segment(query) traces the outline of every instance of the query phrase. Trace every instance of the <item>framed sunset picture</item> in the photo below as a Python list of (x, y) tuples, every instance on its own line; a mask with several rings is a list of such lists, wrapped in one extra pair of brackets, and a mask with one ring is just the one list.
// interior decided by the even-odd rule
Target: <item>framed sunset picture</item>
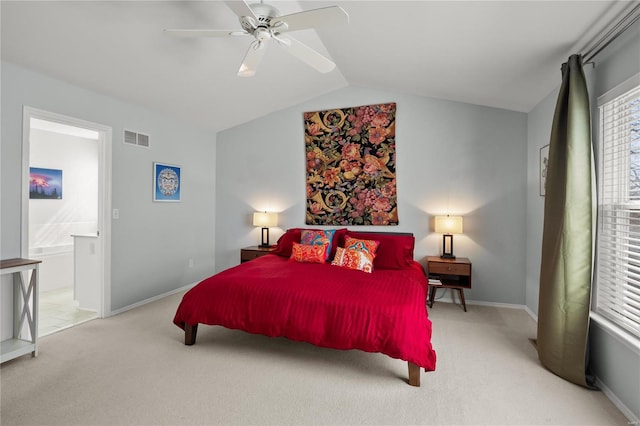
[(62, 170), (44, 168), (30, 167), (29, 199), (62, 199)]

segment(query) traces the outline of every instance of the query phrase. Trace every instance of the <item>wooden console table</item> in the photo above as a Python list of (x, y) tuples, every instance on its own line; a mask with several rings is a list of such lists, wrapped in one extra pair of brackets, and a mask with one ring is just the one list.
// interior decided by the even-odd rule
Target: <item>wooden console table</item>
[[(30, 259), (15, 258), (0, 261), (1, 275), (13, 274), (13, 338), (0, 342), (0, 363), (30, 353), (33, 357), (37, 356), (38, 297), (38, 278), (39, 264), (43, 261)], [(29, 337), (24, 336), (25, 326), (28, 326)], [(30, 279), (27, 277), (31, 271)]]

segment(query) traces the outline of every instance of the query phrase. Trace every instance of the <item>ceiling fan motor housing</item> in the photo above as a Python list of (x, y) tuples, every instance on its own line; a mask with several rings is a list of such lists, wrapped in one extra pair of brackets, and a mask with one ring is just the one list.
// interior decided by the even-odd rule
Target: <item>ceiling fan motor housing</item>
[(279, 11), (274, 7), (270, 5), (262, 3), (254, 4), (249, 6), (258, 19), (258, 22), (254, 22), (254, 18), (250, 16), (244, 16), (240, 17), (240, 22), (243, 29), (251, 34), (258, 28), (270, 28), (270, 23), (272, 18), (279, 16)]

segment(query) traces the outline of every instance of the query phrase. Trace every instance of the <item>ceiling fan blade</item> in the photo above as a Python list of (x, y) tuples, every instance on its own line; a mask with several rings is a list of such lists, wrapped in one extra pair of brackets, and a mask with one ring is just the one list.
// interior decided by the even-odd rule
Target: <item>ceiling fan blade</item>
[(238, 76), (243, 77), (251, 77), (255, 75), (258, 64), (260, 63), (263, 57), (267, 47), (265, 42), (254, 41), (252, 42), (238, 71)]
[(239, 17), (248, 16), (252, 17), (256, 22), (259, 21), (257, 17), (246, 1), (242, 0), (237, 0), (235, 1), (225, 1), (226, 5)]
[(322, 73), (327, 73), (331, 71), (336, 67), (335, 63), (308, 46), (289, 36), (277, 36), (276, 40), (285, 48), (285, 50), (305, 63)]
[(349, 20), (348, 14), (339, 6), (331, 6), (327, 7), (305, 11), (279, 17), (272, 19), (271, 26), (280, 32), (293, 31), (318, 27), (342, 24), (348, 24)]
[(248, 35), (248, 33), (243, 31), (231, 30), (222, 30), (200, 29), (165, 29), (164, 32), (169, 35), (177, 37), (221, 37), (243, 35)]

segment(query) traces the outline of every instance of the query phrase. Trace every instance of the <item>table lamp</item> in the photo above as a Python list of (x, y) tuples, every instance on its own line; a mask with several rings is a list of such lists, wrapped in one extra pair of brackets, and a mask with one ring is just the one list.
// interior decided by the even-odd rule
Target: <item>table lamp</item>
[(277, 226), (277, 213), (269, 212), (255, 212), (253, 215), (253, 225), (257, 227), (262, 227), (262, 231), (261, 242), (260, 247), (270, 247), (269, 242), (269, 227)]
[(463, 218), (460, 216), (453, 216), (448, 215), (444, 216), (435, 216), (435, 232), (443, 234), (443, 245), (441, 258), (446, 259), (455, 259), (455, 255), (453, 253), (453, 234), (461, 234), (463, 231)]

